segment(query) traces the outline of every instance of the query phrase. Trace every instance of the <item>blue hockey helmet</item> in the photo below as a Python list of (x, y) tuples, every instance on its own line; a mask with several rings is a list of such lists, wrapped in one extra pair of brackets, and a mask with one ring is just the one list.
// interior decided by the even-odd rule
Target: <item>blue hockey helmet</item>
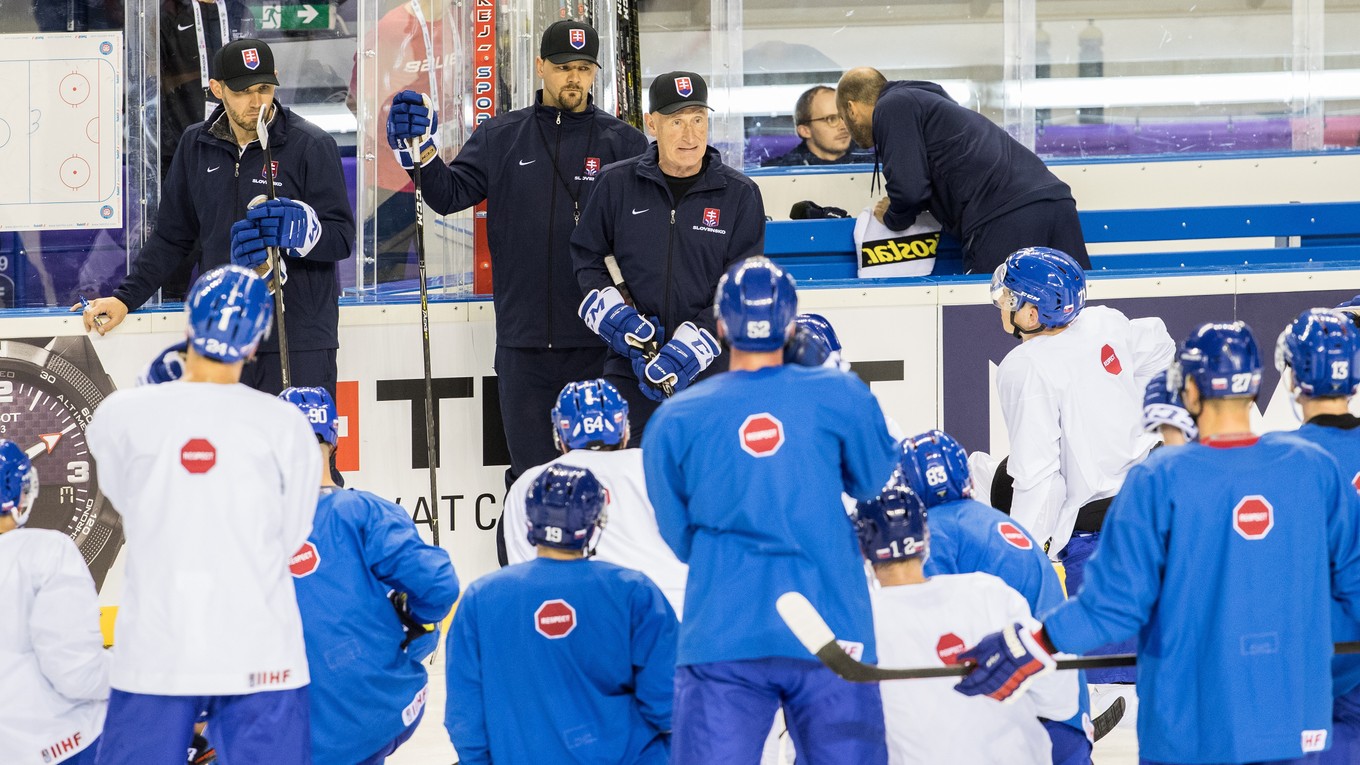
[(794, 337), (785, 349), (785, 362), (810, 367), (817, 367), (828, 365), (841, 366), (841, 344), (831, 323), (820, 314), (804, 313), (796, 315)]
[(1255, 397), (1259, 389), (1262, 364), (1257, 344), (1249, 327), (1242, 320), (1230, 323), (1206, 323), (1194, 330), (1182, 345), (1168, 372), (1168, 386), (1183, 397), (1186, 378), (1194, 379), (1201, 396), (1205, 399), (1239, 397)]
[(1357, 295), (1349, 300), (1341, 303), (1335, 307), (1339, 311), (1360, 329), (1360, 295)]
[(907, 484), (893, 481), (880, 496), (857, 504), (853, 520), (862, 553), (867, 560), (875, 564), (919, 557), (927, 554), (927, 511), (924, 502)]
[(1280, 334), (1276, 345), (1275, 364), (1283, 376), (1289, 368), (1300, 391), (1309, 397), (1348, 397), (1354, 394), (1360, 382), (1360, 334), (1351, 320), (1340, 312), (1329, 309), (1317, 308), (1304, 311)]
[(608, 447), (621, 447), (628, 433), (628, 420), (629, 406), (615, 386), (602, 378), (569, 383), (563, 388), (551, 413), (554, 442), (560, 450), (583, 449), (599, 450)]
[(1174, 389), (1168, 384), (1169, 371), (1162, 371), (1150, 379), (1145, 389), (1143, 408), (1143, 419), (1145, 432), (1155, 433), (1163, 425), (1169, 425), (1181, 430), (1187, 439), (1192, 440), (1198, 437), (1198, 429), (1194, 420), (1184, 406), (1179, 388)]
[(606, 521), (607, 494), (596, 478), (588, 469), (559, 464), (551, 464), (531, 482), (526, 498), (526, 516), (528, 527), (528, 539), (531, 544), (570, 550), (582, 550), (587, 556), (592, 555)]
[(19, 445), (10, 440), (0, 439), (0, 517), (7, 516), (12, 517), (17, 526), (23, 526), (26, 522), (39, 492), (39, 482), (38, 477), (29, 457)]
[(337, 407), (330, 393), (323, 387), (295, 387), (284, 389), (278, 397), (296, 407), (303, 413), (316, 436), (321, 440), (333, 447), (337, 444), (339, 427)]
[(250, 358), (270, 328), (274, 310), (272, 295), (268, 294), (267, 282), (252, 271), (236, 265), (225, 265), (211, 270), (199, 277), (191, 289), (185, 303), (190, 345), (199, 355), (225, 363), (236, 363)]
[(1086, 279), (1083, 269), (1071, 256), (1059, 250), (1046, 247), (1029, 247), (1011, 253), (994, 272), (991, 287), (991, 297), (994, 305), (1013, 314), (1025, 304), (1031, 304), (1037, 307), (1039, 324), (1043, 328), (1057, 328), (1070, 324), (1084, 308), (1086, 296)]
[(972, 497), (973, 487), (966, 453), (961, 445), (950, 435), (938, 429), (903, 439), (900, 446), (899, 470), (904, 480), (921, 498), (927, 507), (933, 507), (941, 503)]
[(182, 378), (185, 371), (184, 367), (187, 353), (187, 341), (181, 341), (161, 351), (151, 362), (139, 378), (139, 385), (152, 385), (175, 381)]
[(782, 267), (765, 257), (757, 256), (733, 264), (719, 281), (715, 298), (715, 314), (723, 326), (726, 340), (733, 348), (754, 352), (779, 351), (791, 337), (797, 312), (796, 282)]

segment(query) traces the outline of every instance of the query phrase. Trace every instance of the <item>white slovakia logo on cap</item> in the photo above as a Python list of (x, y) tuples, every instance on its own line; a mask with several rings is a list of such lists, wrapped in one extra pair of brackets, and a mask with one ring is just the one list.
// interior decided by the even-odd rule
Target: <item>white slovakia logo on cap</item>
[(679, 95), (683, 97), (689, 97), (693, 92), (692, 82), (690, 77), (676, 77), (675, 82), (676, 90)]
[(259, 67), (260, 61), (257, 49), (252, 48), (242, 50), (243, 63), (249, 70), (255, 70)]
[(569, 30), (569, 44), (575, 49), (580, 50), (584, 48), (586, 41), (585, 30), (574, 28)]

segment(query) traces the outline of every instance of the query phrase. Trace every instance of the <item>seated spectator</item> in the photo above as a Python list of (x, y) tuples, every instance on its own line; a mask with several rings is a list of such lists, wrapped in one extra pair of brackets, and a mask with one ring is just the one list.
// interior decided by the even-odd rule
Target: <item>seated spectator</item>
[(842, 164), (872, 161), (872, 157), (853, 144), (847, 127), (837, 110), (834, 88), (818, 85), (807, 90), (797, 100), (794, 115), (797, 135), (803, 139), (801, 143), (785, 154), (762, 161), (762, 166), (788, 166)]

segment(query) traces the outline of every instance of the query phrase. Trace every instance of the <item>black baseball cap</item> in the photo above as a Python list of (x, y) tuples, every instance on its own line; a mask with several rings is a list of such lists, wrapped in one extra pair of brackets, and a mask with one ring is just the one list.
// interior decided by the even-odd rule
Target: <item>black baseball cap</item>
[(560, 20), (550, 25), (544, 32), (540, 47), (540, 57), (554, 64), (563, 64), (573, 61), (587, 61), (598, 66), (597, 56), (599, 48), (599, 36), (594, 28), (582, 22), (571, 20)]
[(251, 38), (243, 38), (231, 42), (219, 49), (213, 57), (212, 68), (212, 79), (220, 81), (233, 91), (242, 91), (258, 83), (279, 84), (275, 72), (275, 64), (271, 49), (264, 41)]
[(688, 107), (699, 106), (712, 109), (707, 102), (707, 86), (705, 80), (698, 73), (683, 71), (673, 71), (657, 76), (649, 87), (649, 110), (654, 113), (669, 114)]

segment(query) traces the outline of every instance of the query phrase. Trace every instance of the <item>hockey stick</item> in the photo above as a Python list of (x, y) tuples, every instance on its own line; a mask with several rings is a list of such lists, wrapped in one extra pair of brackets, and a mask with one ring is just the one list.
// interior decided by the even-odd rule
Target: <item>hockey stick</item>
[(419, 138), (410, 139), (411, 153), (415, 158), (413, 176), (419, 287), (425, 400), (427, 455), (430, 486), (430, 514), (433, 545), (439, 546), (438, 492), (437, 487), (436, 467), (437, 457), (434, 408), (437, 404), (433, 394), (427, 277), (427, 263), (425, 242), (424, 209)]
[[(839, 644), (833, 632), (815, 608), (800, 592), (788, 592), (778, 598), (776, 606), (782, 619), (803, 645), (837, 675), (849, 681), (865, 683), (891, 680), (960, 677), (971, 673), (972, 665), (960, 664), (938, 667), (912, 668), (884, 668), (854, 660)], [(1136, 654), (1118, 654), (1103, 656), (1088, 656), (1056, 660), (1056, 670), (1092, 669), (1129, 666), (1136, 665)], [(1336, 654), (1360, 653), (1360, 642), (1335, 643), (1334, 650)]]
[[(631, 295), (616, 258), (612, 253), (604, 257), (604, 262), (614, 284), (627, 304), (635, 307)], [(660, 344), (654, 340), (647, 343), (640, 348), (644, 360), (649, 363), (659, 356)], [(670, 383), (662, 383), (661, 388), (664, 395), (668, 398), (674, 395), (674, 386)]]
[[(270, 290), (274, 298), (276, 322), (280, 357), (282, 388), (291, 388), (290, 365), (284, 312), (283, 277), (280, 253), (278, 247), (268, 247), (267, 252), (267, 264), (271, 274)], [(276, 198), (275, 173), (269, 141), (267, 116), (273, 113), (273, 102), (267, 107), (262, 107), (257, 116), (257, 137), (265, 156), (265, 171), (267, 182), (267, 196), (270, 201)], [(260, 198), (256, 197), (248, 207), (255, 207)]]

